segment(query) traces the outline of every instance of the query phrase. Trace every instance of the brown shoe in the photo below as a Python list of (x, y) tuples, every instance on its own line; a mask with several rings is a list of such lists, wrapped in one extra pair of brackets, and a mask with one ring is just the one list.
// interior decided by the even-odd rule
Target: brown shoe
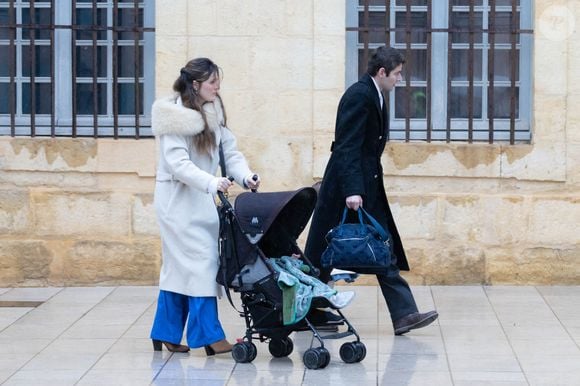
[(189, 346), (178, 344), (174, 344), (167, 342), (162, 341), (153, 339), (152, 341), (153, 343), (154, 351), (162, 351), (162, 345), (165, 345), (166, 349), (171, 352), (182, 352), (182, 353), (191, 351), (190, 350)]
[(393, 323), (395, 335), (401, 335), (406, 333), (413, 329), (421, 328), (426, 326), (430, 324), (438, 318), (438, 313), (435, 311), (430, 311), (426, 313), (415, 312), (399, 319)]
[(226, 339), (223, 339), (219, 341), (205, 346), (206, 355), (208, 356), (212, 356), (216, 354), (220, 354), (225, 353), (233, 351), (232, 350), (233, 345), (229, 343)]

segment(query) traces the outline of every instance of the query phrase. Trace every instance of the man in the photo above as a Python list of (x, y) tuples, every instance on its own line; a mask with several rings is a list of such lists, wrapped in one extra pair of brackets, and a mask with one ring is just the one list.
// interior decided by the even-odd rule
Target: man
[[(304, 253), (320, 268), (320, 258), (326, 247), (325, 235), (330, 229), (338, 224), (344, 207), (349, 207), (351, 216), (360, 207), (364, 207), (382, 226), (388, 229), (393, 239), (393, 249), (396, 259), (384, 273), (376, 274), (379, 284), (391, 315), (395, 335), (401, 335), (413, 329), (425, 327), (438, 318), (436, 310), (420, 314), (408, 284), (401, 276), (399, 270), (409, 270), (405, 252), (388, 203), (383, 182), (383, 171), (380, 158), (385, 146), (389, 122), (386, 104), (382, 93), (391, 91), (402, 78), (401, 73), (405, 61), (401, 53), (390, 47), (379, 47), (369, 60), (367, 72), (358, 82), (349, 87), (341, 99), (338, 108), (335, 131), (335, 139), (331, 148), (332, 153), (324, 174)], [(327, 282), (330, 277), (330, 270), (321, 269), (321, 280)]]

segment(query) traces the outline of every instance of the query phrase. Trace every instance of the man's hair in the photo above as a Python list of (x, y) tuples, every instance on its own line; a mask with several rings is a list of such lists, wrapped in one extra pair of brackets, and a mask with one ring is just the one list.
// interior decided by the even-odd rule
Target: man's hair
[(382, 47), (377, 48), (369, 60), (368, 64), (367, 73), (371, 76), (375, 76), (380, 68), (385, 68), (387, 76), (397, 67), (401, 64), (405, 64), (405, 59), (401, 52), (396, 49), (392, 47), (380, 46)]

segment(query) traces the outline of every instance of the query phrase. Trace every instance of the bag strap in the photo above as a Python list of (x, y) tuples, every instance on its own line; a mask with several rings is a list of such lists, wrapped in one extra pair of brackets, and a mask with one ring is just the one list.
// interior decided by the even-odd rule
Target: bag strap
[[(389, 237), (387, 233), (380, 223), (365, 210), (361, 206), (357, 211), (360, 224), (364, 224), (363, 214), (367, 220), (377, 231), (383, 240), (387, 240)], [(341, 221), (341, 225), (345, 223), (348, 210), (349, 209), (345, 206), (342, 217)]]
[(224, 155), (222, 142), (220, 140), (219, 147), (219, 160), (222, 177), (226, 177), (227, 176), (226, 172), (225, 157)]
[[(388, 237), (387, 233), (380, 223), (365, 210), (361, 207), (359, 212), (361, 212), (367, 217), (367, 219), (371, 224), (377, 231), (383, 239), (384, 240), (388, 240), (389, 236)], [(359, 217), (363, 218), (362, 217), (362, 215), (359, 213)]]

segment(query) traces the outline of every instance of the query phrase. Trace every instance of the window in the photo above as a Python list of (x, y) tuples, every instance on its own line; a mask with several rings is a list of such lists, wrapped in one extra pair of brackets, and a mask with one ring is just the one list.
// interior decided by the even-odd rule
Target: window
[(347, 86), (353, 83), (365, 72), (368, 58), (374, 48), (387, 44), (401, 50), (405, 54), (404, 81), (390, 94), (390, 139), (400, 140), (455, 141), (511, 141), (530, 141), (531, 104), (532, 0), (347, 0)]
[(40, 1), (0, 0), (0, 135), (46, 136), (133, 136), (137, 137), (150, 136), (150, 108), (154, 94), (154, 60), (143, 60), (155, 57), (153, 32), (154, 0), (58, 0)]

